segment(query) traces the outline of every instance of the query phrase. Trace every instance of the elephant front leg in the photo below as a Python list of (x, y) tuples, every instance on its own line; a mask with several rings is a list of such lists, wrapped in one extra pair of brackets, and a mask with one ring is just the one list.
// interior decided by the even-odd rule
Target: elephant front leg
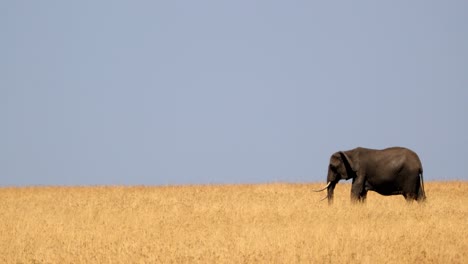
[(358, 177), (354, 179), (353, 180), (353, 181), (351, 189), (351, 200), (353, 203), (357, 202), (361, 202), (365, 201), (367, 195), (367, 191), (364, 190), (364, 181), (362, 177)]
[(367, 195), (367, 190), (363, 190), (359, 197), (359, 202), (365, 203), (364, 202), (366, 201)]

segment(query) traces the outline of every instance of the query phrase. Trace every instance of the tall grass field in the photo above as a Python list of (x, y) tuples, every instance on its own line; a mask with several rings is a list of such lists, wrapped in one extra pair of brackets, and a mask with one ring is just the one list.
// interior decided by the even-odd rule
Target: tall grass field
[(350, 204), (350, 184), (339, 183), (336, 188), (334, 205), (328, 206), (327, 201), (319, 202), (325, 193), (315, 193), (310, 190), (320, 188), (322, 184), (283, 184), (178, 186), (156, 187), (40, 187), (0, 188), (0, 263), (468, 263), (468, 182), (456, 181), (452, 182), (425, 182), (427, 199), (425, 203), (407, 203), (402, 196), (383, 196), (369, 191), (366, 204)]

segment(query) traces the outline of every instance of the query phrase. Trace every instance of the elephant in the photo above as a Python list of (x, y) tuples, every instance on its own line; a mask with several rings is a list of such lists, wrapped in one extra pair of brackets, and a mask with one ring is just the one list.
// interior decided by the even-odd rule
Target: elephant
[(319, 192), (327, 190), (327, 195), (321, 200), (328, 199), (329, 204), (333, 203), (334, 192), (335, 186), (340, 179), (347, 180), (352, 179), (351, 196), (351, 202), (365, 202), (368, 191), (374, 191), (385, 196), (402, 194), (407, 201), (411, 201), (415, 200), (419, 202), (426, 200), (423, 179), (423, 170), (421, 162), (417, 154), (413, 151), (409, 149), (401, 147), (393, 147), (380, 150), (358, 147), (351, 150), (343, 151), (338, 151), (331, 156), (328, 169), (327, 184), (323, 189), (313, 191)]

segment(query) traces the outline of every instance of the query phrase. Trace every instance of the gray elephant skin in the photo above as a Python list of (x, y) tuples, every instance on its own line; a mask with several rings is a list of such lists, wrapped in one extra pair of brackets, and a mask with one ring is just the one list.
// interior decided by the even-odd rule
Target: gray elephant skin
[(351, 196), (351, 202), (365, 202), (368, 191), (374, 191), (382, 195), (403, 195), (407, 201), (424, 201), (426, 197), (424, 189), (422, 164), (417, 154), (409, 149), (401, 147), (393, 147), (380, 150), (359, 147), (354, 149), (346, 151), (338, 151), (331, 156), (328, 171), (326, 187), (318, 191), (327, 190), (327, 195), (324, 199), (328, 199), (329, 204), (333, 203), (334, 192), (335, 186), (339, 180), (347, 180), (352, 179)]

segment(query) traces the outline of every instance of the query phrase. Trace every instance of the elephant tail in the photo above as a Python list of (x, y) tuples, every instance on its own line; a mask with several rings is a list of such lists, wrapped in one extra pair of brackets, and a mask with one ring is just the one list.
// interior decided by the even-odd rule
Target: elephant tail
[(418, 197), (419, 199), (424, 200), (426, 199), (426, 196), (424, 188), (423, 173), (422, 167), (419, 172), (420, 176), (420, 187)]

